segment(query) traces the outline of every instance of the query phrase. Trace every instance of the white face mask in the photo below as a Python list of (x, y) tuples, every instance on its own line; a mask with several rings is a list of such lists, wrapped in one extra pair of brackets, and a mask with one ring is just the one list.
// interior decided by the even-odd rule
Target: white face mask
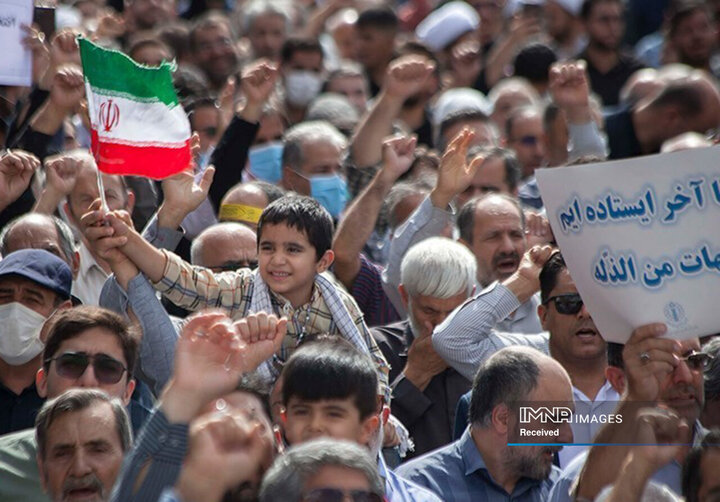
[(17, 302), (13, 302), (5, 305), (0, 305), (0, 357), (7, 363), (14, 366), (25, 364), (41, 353), (45, 345), (40, 341), (40, 332), (46, 320), (44, 316)]
[(315, 72), (304, 70), (293, 70), (286, 73), (285, 80), (286, 98), (289, 104), (298, 107), (305, 107), (318, 95), (322, 86), (323, 80), (319, 74)]

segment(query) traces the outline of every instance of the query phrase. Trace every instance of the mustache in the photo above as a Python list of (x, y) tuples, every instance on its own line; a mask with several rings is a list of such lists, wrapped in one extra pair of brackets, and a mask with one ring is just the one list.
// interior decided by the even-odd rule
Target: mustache
[(80, 478), (69, 477), (63, 484), (63, 498), (67, 497), (71, 491), (85, 489), (96, 491), (104, 498), (104, 488), (101, 482), (95, 474), (90, 473)]
[(511, 259), (518, 261), (520, 260), (520, 255), (515, 251), (511, 252), (502, 252), (494, 256), (492, 260), (493, 266), (497, 266), (499, 262), (504, 260)]
[(668, 395), (665, 397), (668, 399), (673, 399), (678, 398), (681, 396), (688, 396), (693, 399), (698, 399), (698, 393), (696, 388), (692, 384), (686, 383), (682, 383), (669, 389)]

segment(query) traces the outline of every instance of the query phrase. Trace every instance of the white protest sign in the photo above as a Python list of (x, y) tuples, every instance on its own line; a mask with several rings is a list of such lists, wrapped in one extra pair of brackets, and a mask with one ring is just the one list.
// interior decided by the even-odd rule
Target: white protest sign
[(667, 324), (669, 338), (684, 339), (720, 332), (720, 146), (582, 166), (541, 169), (536, 171), (537, 180), (553, 231), (575, 283), (599, 331), (606, 340), (624, 343), (636, 327), (655, 321)]
[(30, 86), (32, 82), (32, 53), (22, 45), (22, 41), (26, 34), (21, 28), (23, 24), (30, 26), (33, 20), (33, 0), (0, 0), (0, 46), (3, 52), (0, 62), (0, 85)]

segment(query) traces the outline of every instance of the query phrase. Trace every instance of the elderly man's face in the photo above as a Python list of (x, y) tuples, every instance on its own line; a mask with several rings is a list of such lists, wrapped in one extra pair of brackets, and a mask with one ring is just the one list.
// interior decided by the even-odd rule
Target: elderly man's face
[(103, 502), (109, 500), (111, 490), (122, 464), (124, 451), (111, 404), (104, 402), (100, 402), (83, 410), (63, 414), (54, 420), (48, 429), (46, 447), (44, 457), (38, 457), (43, 486), (50, 499), (54, 502), (69, 502), (76, 501)]
[(462, 292), (447, 299), (442, 299), (424, 295), (416, 295), (407, 299), (408, 318), (414, 335), (419, 338), (430, 336), (435, 327), (444, 321), (445, 319), (452, 311), (468, 298), (467, 292), (463, 291)]
[(477, 170), (475, 175), (468, 188), (458, 195), (458, 206), (461, 207), (471, 199), (489, 192), (504, 193), (511, 196), (517, 195), (510, 188), (507, 182), (505, 162), (501, 157), (494, 156), (484, 160)]
[(55, 255), (70, 265), (72, 257), (66, 256), (61, 244), (59, 235), (55, 226), (49, 219), (38, 215), (29, 215), (13, 226), (6, 238), (7, 254), (22, 249), (43, 249)]
[[(98, 188), (97, 177), (97, 172), (92, 167), (84, 166), (78, 171), (77, 181), (72, 191), (68, 197), (68, 203), (71, 214), (77, 224), (79, 224), (80, 218), (87, 212), (89, 207), (95, 199), (100, 197)], [(134, 201), (134, 195), (126, 190), (119, 176), (102, 174), (102, 178), (106, 201), (110, 210), (117, 210), (124, 209), (131, 213)]]
[(302, 195), (311, 195), (310, 179), (314, 176), (322, 175), (326, 176), (336, 174), (341, 171), (341, 162), (342, 150), (330, 141), (321, 141), (305, 142), (302, 146), (302, 155), (303, 161), (297, 172), (290, 169), (284, 169), (283, 173), (284, 184), (286, 188), (291, 189)]
[(17, 302), (47, 318), (56, 308), (57, 295), (52, 291), (28, 279), (18, 276), (7, 276), (0, 278), (0, 305), (8, 304), (13, 302)]
[(202, 263), (195, 264), (211, 269), (216, 273), (229, 270), (235, 270), (239, 268), (250, 268), (255, 269), (258, 263), (257, 238), (248, 230), (248, 234), (239, 235), (229, 232), (220, 233), (204, 237), (202, 251)]
[(484, 286), (489, 284), (495, 280), (504, 280), (515, 272), (525, 251), (526, 243), (522, 220), (519, 209), (508, 200), (493, 197), (478, 203), (475, 212), (472, 243), (466, 243), (476, 257), (478, 268), (478, 282)]
[[(691, 427), (698, 418), (704, 404), (704, 391), (703, 368), (694, 368), (689, 361), (681, 361), (662, 383), (658, 399), (677, 412), (679, 416), (685, 419)], [(694, 351), (701, 351), (698, 338), (681, 341), (681, 355), (686, 356)]]
[(371, 490), (371, 485), (365, 474), (359, 470), (341, 466), (331, 465), (326, 465), (318, 469), (316, 473), (306, 480), (303, 493), (306, 494), (310, 493), (314, 490), (329, 488), (336, 489), (344, 492), (347, 496), (342, 500), (349, 500), (349, 493), (356, 490), (367, 491)]
[[(95, 327), (84, 331), (76, 336), (62, 342), (55, 353), (47, 371), (43, 367), (38, 371), (37, 380), (38, 393), (44, 397), (53, 398), (72, 388), (91, 388), (103, 390), (110, 396), (120, 398), (127, 406), (135, 386), (135, 382), (125, 370), (117, 382), (109, 381), (96, 371), (97, 357), (108, 358), (120, 363), (124, 368), (128, 367), (120, 341), (117, 335), (104, 328)], [(90, 364), (87, 365), (79, 376), (71, 375), (68, 370), (78, 365), (73, 360), (69, 362), (74, 364), (65, 363), (59, 358), (69, 354), (85, 354), (91, 358)]]

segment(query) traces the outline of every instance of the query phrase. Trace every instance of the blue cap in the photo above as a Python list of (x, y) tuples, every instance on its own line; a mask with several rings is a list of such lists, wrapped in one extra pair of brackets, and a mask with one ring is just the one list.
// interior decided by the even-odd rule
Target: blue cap
[(65, 262), (55, 255), (45, 250), (39, 249), (21, 249), (5, 256), (0, 262), (0, 277), (11, 275), (18, 275), (34, 282), (54, 292), (64, 299), (69, 299), (71, 295), (72, 281), (72, 273), (70, 268)]

